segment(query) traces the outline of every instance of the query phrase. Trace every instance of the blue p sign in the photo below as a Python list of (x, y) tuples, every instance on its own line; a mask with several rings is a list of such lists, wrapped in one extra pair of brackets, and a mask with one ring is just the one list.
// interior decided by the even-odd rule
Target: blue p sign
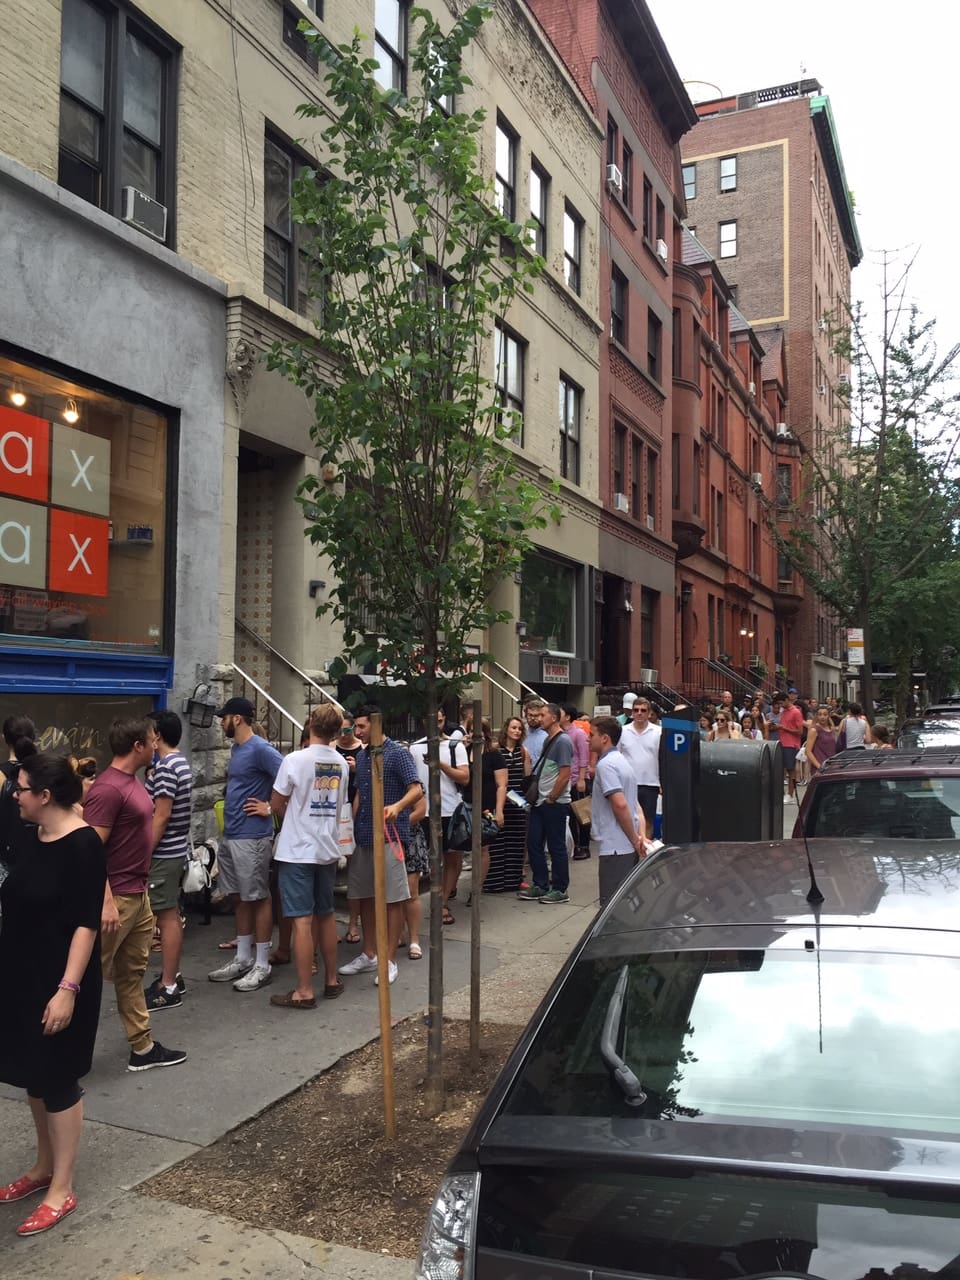
[(667, 734), (667, 746), (669, 751), (674, 754), (683, 754), (689, 749), (691, 740), (691, 735), (687, 732), (671, 730)]

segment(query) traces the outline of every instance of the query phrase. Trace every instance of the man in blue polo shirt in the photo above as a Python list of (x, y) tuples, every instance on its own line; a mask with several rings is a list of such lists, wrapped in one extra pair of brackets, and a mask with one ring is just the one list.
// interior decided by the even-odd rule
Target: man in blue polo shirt
[[(410, 838), (409, 811), (423, 794), (416, 766), (410, 752), (386, 736), (383, 741), (384, 816), (386, 823), (395, 828), (401, 847), (399, 856), (388, 840), (385, 846), (386, 894), (388, 921), (388, 980), (392, 985), (398, 974), (396, 958), (403, 918), (403, 904), (410, 896), (403, 850), (408, 846)], [(377, 967), (375, 920), (372, 779), (371, 752), (365, 750), (357, 755), (354, 780), (356, 789), (354, 816), (355, 850), (348, 863), (348, 898), (359, 900), (364, 949), (356, 958), (340, 967), (339, 974), (347, 976), (376, 971)], [(362, 707), (355, 715), (354, 731), (366, 748), (370, 741), (372, 707)]]
[(214, 982), (232, 981), (236, 992), (253, 992), (271, 981), (270, 949), (273, 925), (269, 878), (273, 833), (271, 793), (283, 756), (252, 729), (256, 708), (245, 698), (233, 697), (216, 714), (221, 718), (224, 735), (233, 742), (228, 770), (224, 818), (224, 835), (218, 848), (219, 886), (224, 892), (235, 896), (237, 947), (235, 957), (207, 975)]

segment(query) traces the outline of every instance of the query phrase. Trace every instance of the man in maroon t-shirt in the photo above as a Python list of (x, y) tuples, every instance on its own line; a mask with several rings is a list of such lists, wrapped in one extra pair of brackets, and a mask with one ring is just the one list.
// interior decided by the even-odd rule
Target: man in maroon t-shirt
[(779, 721), (779, 737), (788, 787), (788, 794), (792, 799), (796, 790), (796, 767), (797, 753), (800, 747), (805, 725), (804, 714), (797, 705), (797, 689), (791, 688), (788, 692), (786, 702)]
[(105, 978), (114, 982), (118, 1010), (130, 1047), (128, 1070), (137, 1071), (184, 1062), (185, 1052), (166, 1048), (152, 1038), (143, 984), (154, 933), (154, 919), (147, 891), (153, 844), (153, 804), (146, 789), (135, 773), (151, 763), (158, 739), (154, 725), (147, 719), (115, 719), (108, 738), (113, 756), (110, 766), (98, 776), (84, 803), (84, 818), (97, 832), (106, 847), (107, 879), (101, 921), (101, 956)]

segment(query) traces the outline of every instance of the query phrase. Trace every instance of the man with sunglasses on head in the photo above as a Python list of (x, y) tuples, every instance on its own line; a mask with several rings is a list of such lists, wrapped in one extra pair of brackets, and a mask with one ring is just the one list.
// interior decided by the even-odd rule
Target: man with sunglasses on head
[(648, 838), (652, 838), (658, 798), (660, 793), (659, 760), (659, 751), (661, 728), (651, 722), (651, 703), (642, 696), (635, 701), (631, 710), (631, 723), (623, 728), (618, 749), (629, 761), (633, 769), (637, 787), (637, 799), (644, 816), (645, 831)]

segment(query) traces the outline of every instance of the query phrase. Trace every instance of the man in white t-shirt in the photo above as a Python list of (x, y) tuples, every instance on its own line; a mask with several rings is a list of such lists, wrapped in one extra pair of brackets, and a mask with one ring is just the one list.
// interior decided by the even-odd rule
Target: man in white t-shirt
[(342, 714), (331, 702), (315, 707), (309, 720), (309, 745), (284, 757), (273, 785), (271, 808), (283, 820), (273, 856), (279, 867), (279, 890), (283, 916), (292, 920), (292, 949), (298, 983), (292, 992), (271, 996), (271, 1005), (292, 1009), (315, 1008), (312, 968), (315, 946), (319, 947), (325, 970), (324, 998), (334, 999), (345, 989), (337, 974), (337, 935), (334, 914), (334, 886), (339, 853), (340, 820), (348, 803), (349, 765), (332, 744), (341, 730)]
[[(453, 917), (446, 904), (456, 888), (463, 864), (463, 852), (447, 848), (449, 821), (462, 797), (460, 787), (466, 786), (470, 779), (468, 750), (462, 736), (446, 737), (443, 732), (442, 713), (438, 715), (440, 782), (441, 815), (444, 856), (443, 891), (444, 923), (453, 923)], [(425, 736), (411, 744), (409, 750), (413, 758), (422, 787), (429, 800), (427, 752), (428, 746)]]
[(601, 908), (606, 905), (646, 851), (645, 840), (639, 829), (640, 812), (633, 769), (628, 758), (616, 749), (624, 731), (614, 716), (596, 717), (591, 723), (590, 748), (598, 755), (592, 794), (591, 825), (591, 844), (598, 855), (599, 899)]
[(659, 765), (660, 726), (650, 722), (651, 704), (644, 698), (638, 698), (631, 709), (631, 723), (623, 728), (618, 749), (629, 761), (633, 769), (637, 791), (637, 798), (644, 815), (646, 835), (652, 837), (658, 797), (660, 790)]

